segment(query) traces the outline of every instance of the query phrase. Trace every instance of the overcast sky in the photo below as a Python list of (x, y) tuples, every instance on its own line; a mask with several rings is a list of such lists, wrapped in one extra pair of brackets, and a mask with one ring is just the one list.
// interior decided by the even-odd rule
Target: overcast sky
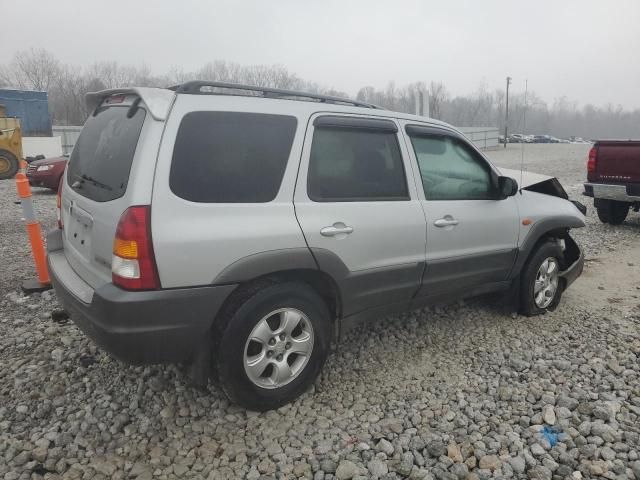
[(517, 0), (432, 1), (370, 0), (264, 0), (260, 1), (136, 0), (0, 0), (4, 20), (0, 34), (0, 64), (9, 62), (16, 50), (33, 47), (45, 47), (63, 62), (79, 65), (111, 59), (124, 64), (146, 64), (156, 73), (164, 73), (172, 64), (191, 72), (211, 60), (220, 59), (246, 64), (282, 64), (303, 78), (355, 95), (360, 86), (384, 87), (392, 79), (399, 85), (416, 81), (443, 81), (452, 94), (469, 94), (484, 82), (489, 89), (503, 88), (507, 74), (513, 77), (513, 91), (524, 91), (524, 81), (548, 103), (564, 95), (583, 104), (621, 104), (626, 108), (640, 107), (640, 0), (539, 0), (526, 2)]

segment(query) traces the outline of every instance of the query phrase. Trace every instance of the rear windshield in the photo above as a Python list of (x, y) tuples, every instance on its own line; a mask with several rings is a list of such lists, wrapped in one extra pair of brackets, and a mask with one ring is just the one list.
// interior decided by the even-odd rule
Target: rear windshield
[(133, 113), (128, 106), (110, 106), (101, 108), (87, 120), (76, 143), (70, 158), (67, 177), (68, 183), (79, 194), (96, 201), (103, 202), (116, 199), (124, 195), (127, 187), (129, 175), (134, 155), (146, 113), (143, 108), (137, 108)]
[(170, 177), (170, 188), (178, 196), (194, 202), (219, 203), (259, 203), (272, 201), (278, 192), (289, 156), (296, 128), (297, 121), (295, 117), (278, 115), (229, 112), (191, 112), (184, 117), (179, 128), (174, 148)]

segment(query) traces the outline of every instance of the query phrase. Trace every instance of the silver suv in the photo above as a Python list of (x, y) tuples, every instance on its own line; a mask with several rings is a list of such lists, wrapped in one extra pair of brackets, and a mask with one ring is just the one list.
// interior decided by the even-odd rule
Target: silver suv
[(383, 110), (357, 101), (297, 92), (209, 82), (189, 82), (171, 89), (128, 88), (89, 94), (86, 99), (92, 112), (72, 153), (61, 190), (60, 228), (48, 236), (48, 261), (56, 294), (79, 328), (116, 357), (130, 363), (180, 362), (191, 366), (193, 378), (204, 383), (214, 371), (229, 399), (254, 410), (272, 409), (297, 397), (315, 380), (334, 341), (354, 322), (462, 297), (497, 291), (507, 291), (525, 315), (539, 314), (556, 307), (563, 291), (582, 272), (583, 254), (568, 233), (571, 228), (584, 226), (584, 218), (556, 180), (539, 176), (519, 190), (516, 181), (496, 168), (457, 129), (436, 120)]

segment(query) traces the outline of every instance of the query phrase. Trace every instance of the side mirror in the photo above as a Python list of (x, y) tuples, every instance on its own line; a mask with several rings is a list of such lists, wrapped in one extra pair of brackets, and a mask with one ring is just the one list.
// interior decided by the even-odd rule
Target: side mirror
[(498, 179), (498, 199), (502, 200), (507, 198), (516, 194), (518, 190), (518, 186), (517, 181), (510, 177), (500, 176)]

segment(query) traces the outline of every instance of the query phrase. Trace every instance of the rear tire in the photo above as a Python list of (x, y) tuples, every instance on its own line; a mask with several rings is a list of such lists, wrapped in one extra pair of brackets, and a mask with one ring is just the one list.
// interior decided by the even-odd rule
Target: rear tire
[[(558, 276), (559, 272), (565, 268), (562, 250), (556, 243), (546, 242), (539, 246), (528, 261), (521, 275), (520, 302), (521, 313), (527, 316), (539, 315), (554, 310), (560, 301), (563, 289), (562, 281)], [(555, 268), (550, 267), (555, 263)]]
[[(227, 309), (227, 320), (218, 344), (215, 348), (219, 383), (231, 401), (251, 410), (264, 411), (277, 408), (297, 398), (311, 385), (319, 373), (328, 355), (331, 329), (331, 317), (325, 302), (310, 286), (300, 283), (270, 284), (247, 297), (240, 294), (236, 304)], [(289, 330), (288, 324), (296, 327)]]
[(0, 180), (9, 179), (15, 176), (19, 169), (19, 164), (18, 160), (14, 154), (7, 150), (0, 149)]
[(596, 208), (598, 216), (602, 223), (607, 223), (613, 225), (618, 225), (624, 222), (628, 214), (630, 207), (629, 203), (611, 200), (598, 200)]

